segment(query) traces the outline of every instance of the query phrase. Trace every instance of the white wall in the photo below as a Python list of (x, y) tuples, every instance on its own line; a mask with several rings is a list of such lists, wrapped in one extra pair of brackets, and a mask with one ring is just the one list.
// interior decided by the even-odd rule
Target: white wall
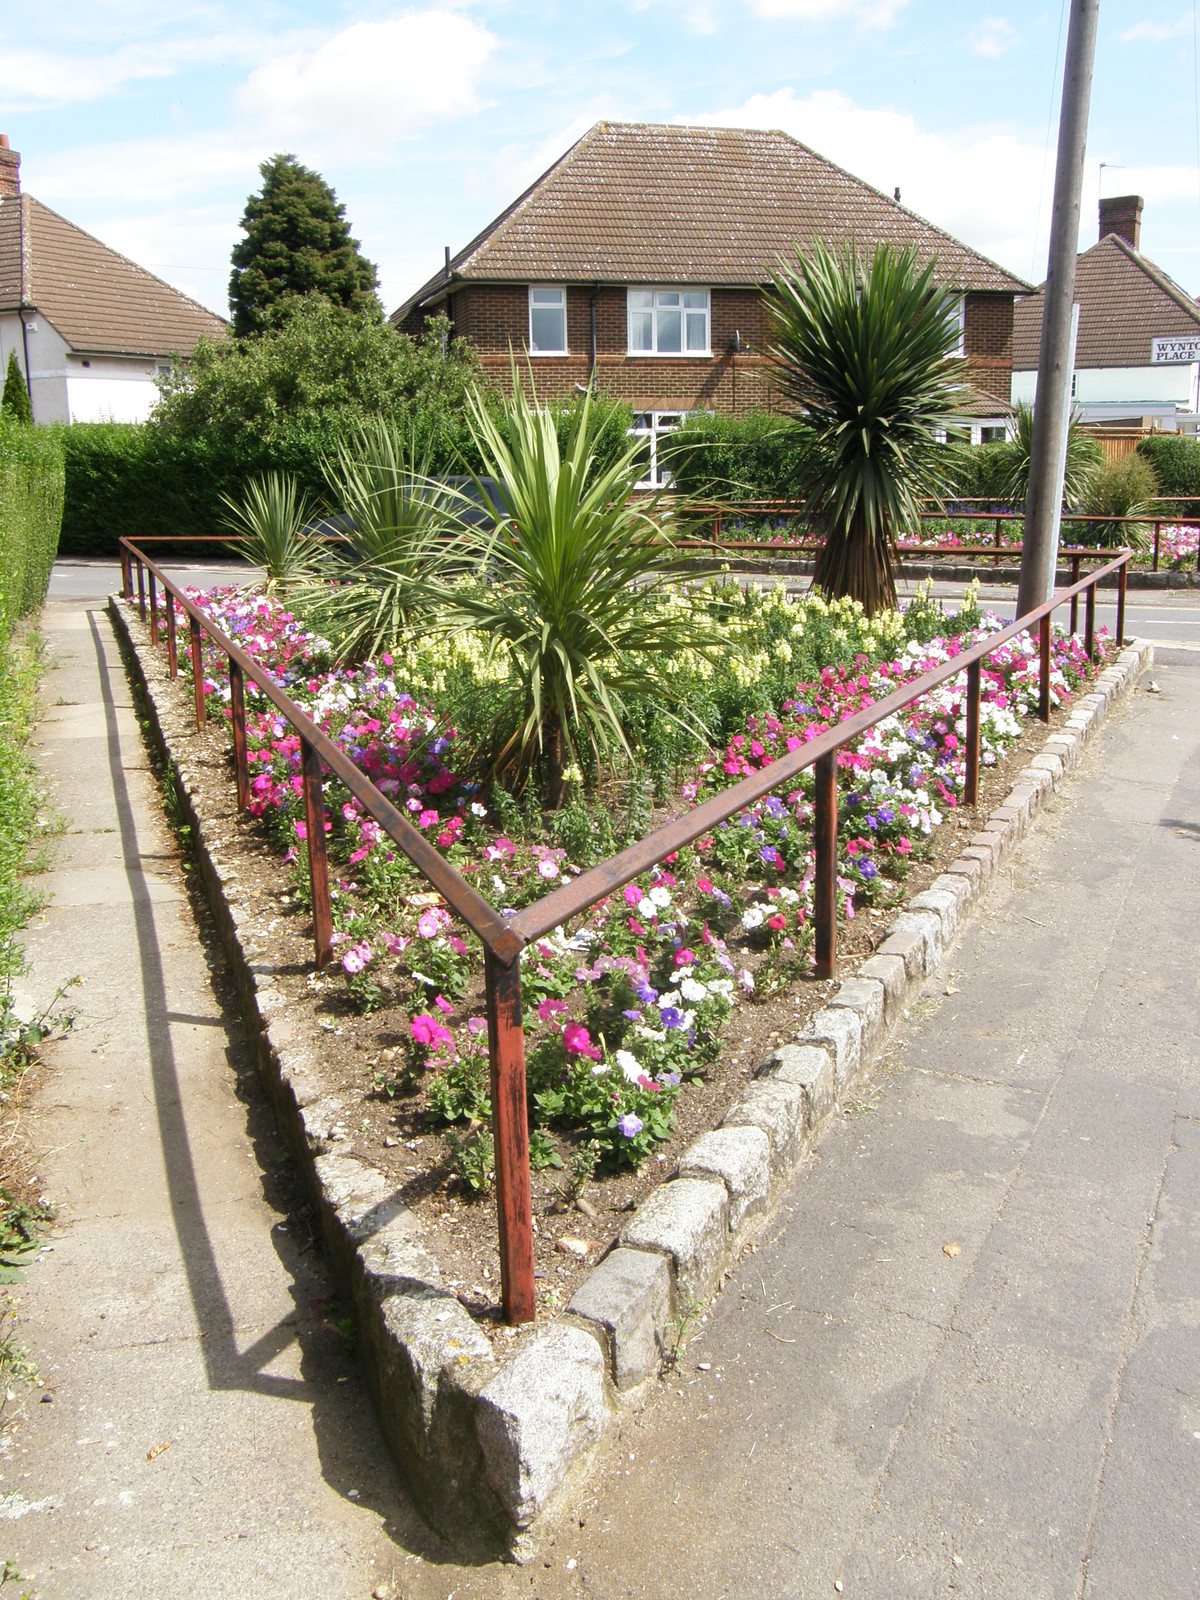
[[(37, 423), (112, 421), (140, 422), (146, 420), (159, 397), (155, 382), (156, 362), (144, 358), (82, 357), (74, 354), (45, 317), (30, 311), (25, 312), (31, 381), (33, 418)], [(24, 372), (25, 362), (20, 319), (15, 312), (0, 314), (0, 383), (10, 349), (16, 350), (18, 362)]]
[[(1129, 367), (1107, 367), (1076, 370), (1074, 402), (1087, 417), (1094, 409), (1107, 417), (1127, 412), (1130, 416), (1157, 415), (1168, 418), (1177, 410), (1196, 412), (1200, 363), (1164, 364)], [(1036, 371), (1013, 371), (1011, 394), (1013, 403), (1032, 402), (1036, 394)]]

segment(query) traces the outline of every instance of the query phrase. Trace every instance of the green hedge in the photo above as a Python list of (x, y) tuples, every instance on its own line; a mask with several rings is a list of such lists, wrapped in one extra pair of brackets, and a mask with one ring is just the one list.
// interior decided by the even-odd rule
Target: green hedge
[(671, 471), (675, 488), (683, 495), (696, 500), (726, 502), (793, 498), (808, 444), (804, 430), (780, 415), (760, 410), (734, 415), (695, 416), (659, 444), (662, 462)]
[(58, 545), (64, 502), (64, 469), (61, 445), (54, 432), (0, 419), (0, 640), (7, 639), (17, 618), (36, 610), (44, 598)]
[(1153, 466), (1160, 494), (1164, 496), (1196, 496), (1192, 504), (1176, 507), (1180, 513), (1191, 516), (1200, 515), (1200, 441), (1180, 434), (1151, 434), (1138, 441), (1137, 452)]

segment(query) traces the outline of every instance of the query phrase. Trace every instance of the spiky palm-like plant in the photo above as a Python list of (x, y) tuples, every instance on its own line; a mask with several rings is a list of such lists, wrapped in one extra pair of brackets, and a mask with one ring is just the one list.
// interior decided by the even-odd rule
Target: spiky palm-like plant
[(830, 597), (848, 595), (860, 601), (868, 615), (895, 604), (895, 535), (918, 521), (920, 498), (939, 495), (945, 486), (945, 468), (938, 455), (932, 430), (955, 408), (963, 364), (952, 357), (957, 339), (956, 295), (934, 284), (934, 262), (919, 267), (915, 250), (878, 246), (865, 262), (853, 247), (839, 257), (819, 242), (774, 273), (768, 299), (773, 326), (772, 356), (778, 381), (794, 413), (811, 431), (813, 444), (805, 459), (800, 489), (811, 513), (825, 528), (813, 581)]
[(362, 660), (397, 645), (428, 607), (428, 584), (446, 572), (456, 559), (456, 533), (465, 498), (451, 487), (431, 479), (413, 447), (385, 418), (364, 424), (341, 443), (325, 469), (333, 502), (339, 507), (341, 540), (330, 546), (321, 574), (323, 581), (298, 599), (312, 625), (328, 636), (343, 659)]
[(221, 495), (226, 514), (222, 524), (238, 536), (237, 553), (254, 565), (263, 567), (268, 588), (295, 584), (310, 575), (317, 559), (318, 545), (306, 530), (316, 513), (314, 498), (300, 489), (291, 474), (272, 471), (250, 480), (245, 486), (241, 500)]
[(607, 463), (597, 455), (603, 418), (588, 399), (578, 408), (562, 446), (551, 410), (529, 403), (517, 383), (498, 411), (472, 401), (472, 432), (487, 475), (503, 486), (506, 508), (493, 508), (485, 524), (463, 529), (484, 577), (473, 589), (449, 589), (443, 597), (448, 622), (461, 629), (477, 629), (509, 656), (512, 688), (497, 725), (493, 754), (495, 767), (520, 784), (540, 765), (547, 804), (561, 804), (567, 760), (579, 761), (581, 742), (599, 758), (630, 749), (624, 719), (634, 704), (650, 700), (687, 722), (672, 684), (671, 663), (683, 649), (702, 647), (704, 627), (684, 600), (660, 593), (658, 581), (679, 570), (680, 558), (658, 519), (630, 497), (641, 471), (636, 440)]
[[(1083, 431), (1077, 411), (1073, 411), (1069, 422), (1063, 488), (1063, 507), (1075, 510), (1084, 503), (1103, 462), (1102, 451), (1097, 441)], [(1015, 408), (1014, 433), (1006, 448), (1009, 457), (1002, 483), (1003, 498), (1015, 507), (1023, 507), (1027, 497), (1032, 444), (1034, 408), (1028, 401), (1020, 401)]]

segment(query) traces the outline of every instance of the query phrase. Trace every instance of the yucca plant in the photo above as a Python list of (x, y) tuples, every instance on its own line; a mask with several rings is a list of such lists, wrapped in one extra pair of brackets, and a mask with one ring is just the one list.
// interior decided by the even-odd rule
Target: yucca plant
[[(1077, 509), (1086, 501), (1093, 482), (1102, 465), (1103, 458), (1099, 443), (1081, 429), (1078, 412), (1073, 412), (1069, 422), (1063, 490), (1063, 509)], [(1016, 405), (1013, 438), (1005, 445), (1006, 463), (1001, 484), (1002, 498), (1014, 507), (1023, 507), (1027, 496), (1033, 432), (1033, 405), (1023, 400)]]
[(853, 247), (839, 257), (818, 241), (807, 256), (800, 254), (773, 274), (768, 300), (773, 329), (771, 353), (778, 381), (794, 415), (809, 429), (812, 443), (803, 461), (798, 489), (825, 534), (813, 580), (829, 597), (851, 596), (861, 602), (868, 615), (895, 604), (895, 538), (898, 531), (918, 523), (920, 499), (942, 494), (947, 465), (934, 440), (934, 429), (954, 409), (961, 387), (962, 363), (952, 357), (957, 337), (955, 294), (934, 284), (934, 262), (919, 267), (915, 250), (879, 245), (865, 263)]
[(221, 523), (239, 537), (233, 549), (247, 561), (263, 568), (268, 588), (294, 585), (311, 575), (321, 546), (307, 530), (316, 516), (316, 501), (307, 491), (301, 491), (292, 475), (273, 471), (247, 481), (240, 501), (223, 494), (220, 499), (227, 511)]
[(1123, 518), (1120, 522), (1079, 524), (1072, 536), (1083, 543), (1104, 546), (1125, 546), (1143, 550), (1149, 548), (1151, 541), (1151, 527), (1145, 519), (1153, 515), (1153, 502), (1158, 492), (1158, 484), (1151, 462), (1133, 452), (1122, 458), (1106, 462), (1095, 473), (1090, 482), (1084, 504), (1088, 513)]
[(342, 659), (361, 660), (398, 645), (429, 606), (429, 584), (463, 559), (455, 541), (465, 497), (453, 488), (430, 478), (412, 443), (385, 419), (377, 417), (343, 440), (324, 468), (333, 501), (339, 508), (338, 527), (342, 538), (330, 544), (321, 573), (322, 582), (299, 597), (310, 623), (329, 638)]
[(605, 462), (596, 454), (602, 417), (587, 398), (575, 414), (561, 447), (553, 413), (526, 400), (514, 373), (513, 395), (497, 408), (472, 400), (471, 430), (486, 475), (502, 485), (506, 508), (492, 507), (486, 521), (462, 531), (484, 577), (475, 587), (443, 590), (446, 621), (455, 628), (478, 630), (509, 657), (511, 690), (503, 698), (491, 754), (494, 768), (520, 788), (540, 766), (545, 800), (553, 808), (562, 803), (567, 763), (579, 763), (584, 748), (597, 760), (630, 750), (625, 718), (634, 706), (651, 701), (682, 722), (690, 722), (672, 686), (672, 662), (685, 648), (704, 648), (708, 627), (685, 599), (659, 591), (659, 581), (679, 571), (680, 557), (654, 510), (630, 498), (641, 471), (636, 440)]

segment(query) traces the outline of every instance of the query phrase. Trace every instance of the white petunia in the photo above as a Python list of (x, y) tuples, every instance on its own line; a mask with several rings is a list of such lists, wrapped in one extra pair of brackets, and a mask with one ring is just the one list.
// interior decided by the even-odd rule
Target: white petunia
[(693, 978), (686, 978), (680, 984), (680, 993), (685, 1001), (694, 1004), (699, 1003), (707, 997), (708, 990), (705, 984)]
[(637, 910), (640, 916), (649, 920), (654, 919), (657, 915), (657, 908), (653, 902), (647, 897), (643, 897), (637, 906)]
[(763, 908), (757, 905), (751, 905), (744, 910), (741, 919), (742, 927), (749, 931), (756, 929), (763, 923), (765, 914)]
[(671, 895), (669, 890), (661, 885), (650, 889), (648, 897), (656, 908), (665, 908), (671, 905)]
[(620, 1049), (615, 1052), (615, 1060), (626, 1080), (631, 1083), (636, 1084), (638, 1080), (643, 1074), (643, 1069), (633, 1054), (629, 1050)]

